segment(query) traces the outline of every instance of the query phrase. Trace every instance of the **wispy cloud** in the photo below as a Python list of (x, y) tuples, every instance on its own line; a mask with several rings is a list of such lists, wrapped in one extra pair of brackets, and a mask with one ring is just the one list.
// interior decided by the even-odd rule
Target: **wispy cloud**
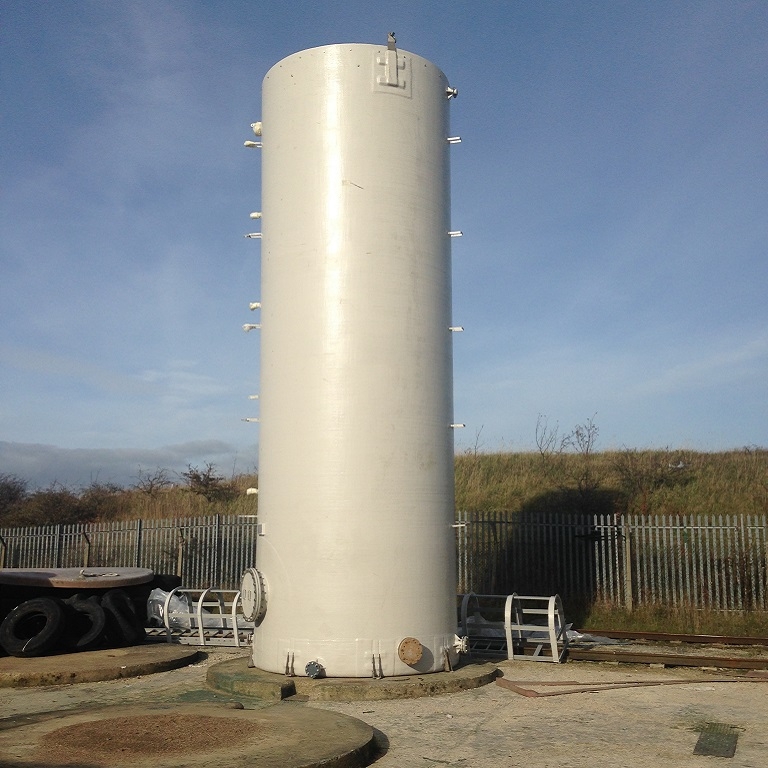
[(123, 373), (95, 363), (91, 360), (44, 351), (39, 349), (15, 347), (7, 344), (0, 344), (0, 364), (19, 370), (31, 372), (55, 379), (59, 379), (63, 377), (75, 379), (104, 391), (135, 394), (149, 394), (158, 392), (158, 388), (145, 378)]
[(670, 360), (669, 350), (664, 351), (666, 359), (661, 363), (657, 371), (646, 371), (646, 377), (638, 377), (635, 386), (629, 388), (627, 394), (631, 397), (658, 396), (699, 389), (720, 388), (741, 380), (759, 381), (768, 375), (768, 333), (764, 332), (751, 339), (722, 338), (712, 340), (710, 344), (687, 350), (681, 344), (675, 347), (677, 360)]

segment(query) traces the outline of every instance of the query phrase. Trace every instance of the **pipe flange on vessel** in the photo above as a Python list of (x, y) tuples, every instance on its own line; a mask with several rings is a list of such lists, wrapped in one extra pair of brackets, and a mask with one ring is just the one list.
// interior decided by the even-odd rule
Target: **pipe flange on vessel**
[(266, 583), (260, 571), (255, 568), (249, 568), (244, 573), (241, 580), (240, 591), (244, 618), (248, 621), (252, 621), (257, 624), (265, 615), (267, 606), (266, 593)]
[(320, 662), (316, 660), (312, 660), (305, 665), (305, 672), (307, 676), (313, 679), (317, 679), (321, 678), (325, 676), (325, 670), (323, 666)]
[(424, 649), (420, 641), (413, 637), (406, 637), (398, 644), (398, 656), (402, 662), (409, 666), (413, 666), (421, 660), (423, 655)]

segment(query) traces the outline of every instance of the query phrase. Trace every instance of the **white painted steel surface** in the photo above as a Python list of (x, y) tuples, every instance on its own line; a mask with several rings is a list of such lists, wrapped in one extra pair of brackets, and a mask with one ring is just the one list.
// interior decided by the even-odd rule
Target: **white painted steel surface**
[[(266, 583), (266, 612), (254, 634), (253, 662), (260, 669), (304, 675), (307, 662), (318, 662), (329, 677), (409, 674), (436, 671), (455, 661), (456, 594), (453, 477), (451, 296), (447, 79), (437, 67), (417, 55), (373, 45), (353, 44), (320, 47), (291, 55), (271, 68), (263, 81), (261, 349), (259, 535), (256, 564)], [(421, 659), (411, 667), (398, 659), (398, 645), (409, 636), (423, 644)]]

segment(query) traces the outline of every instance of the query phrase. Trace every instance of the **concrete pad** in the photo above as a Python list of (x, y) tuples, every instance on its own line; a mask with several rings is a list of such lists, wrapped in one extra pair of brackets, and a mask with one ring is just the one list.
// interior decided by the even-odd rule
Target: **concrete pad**
[(295, 696), (309, 701), (349, 701), (415, 698), (462, 691), (476, 688), (493, 682), (500, 673), (496, 665), (491, 663), (467, 664), (451, 672), (440, 672), (428, 674), (382, 678), (327, 678), (291, 677), (248, 667), (246, 658), (239, 658), (221, 662), (210, 667), (207, 674), (207, 683), (221, 691), (264, 699), (280, 700)]
[(201, 705), (168, 705), (148, 704), (112, 707), (68, 713), (22, 722), (0, 730), (0, 752), (14, 767), (31, 766), (42, 768), (73, 764), (99, 768), (119, 768), (144, 764), (159, 768), (209, 768), (212, 764), (241, 768), (257, 765), (261, 768), (306, 768), (313, 766), (352, 768), (369, 765), (375, 756), (376, 745), (372, 728), (357, 718), (282, 702), (265, 709), (249, 710)]
[(112, 680), (143, 675), (175, 669), (192, 663), (200, 657), (198, 649), (190, 646), (157, 643), (144, 645), (31, 658), (0, 657), (0, 688), (46, 686)]
[[(289, 709), (334, 712), (367, 722), (373, 729), (382, 752), (376, 756), (375, 768), (425, 768), (450, 765), (462, 768), (585, 766), (592, 768), (713, 768), (719, 759), (693, 754), (701, 734), (714, 723), (739, 730), (734, 758), (727, 758), (729, 768), (764, 768), (768, 751), (768, 678), (759, 672), (736, 676), (729, 682), (717, 681), (732, 674), (690, 668), (649, 669), (647, 665), (610, 665), (600, 662), (536, 663), (520, 660), (495, 662), (507, 681), (542, 692), (568, 690), (564, 695), (534, 699), (495, 684), (441, 695), (373, 701), (308, 701), (298, 704), (299, 694), (281, 703), (222, 692), (206, 685), (207, 672), (218, 663), (236, 658), (246, 668), (248, 651), (207, 647), (200, 661), (175, 670), (121, 680), (30, 688), (7, 688), (0, 691), (0, 735), (19, 726), (112, 707), (134, 706), (142, 713), (160, 706), (175, 712), (188, 705), (202, 706), (206, 715), (241, 703), (250, 711)], [(1, 768), (20, 768), (17, 762), (6, 756), (1, 745)], [(136, 758), (130, 768), (155, 764), (155, 760)], [(689, 684), (670, 683), (689, 678)], [(253, 759), (252, 765), (270, 765)], [(599, 692), (582, 691), (599, 687)]]

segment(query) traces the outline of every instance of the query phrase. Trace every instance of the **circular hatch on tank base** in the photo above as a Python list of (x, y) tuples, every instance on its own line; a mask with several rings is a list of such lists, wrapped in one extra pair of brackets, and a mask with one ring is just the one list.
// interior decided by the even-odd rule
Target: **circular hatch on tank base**
[(423, 653), (423, 646), (416, 638), (410, 637), (405, 637), (400, 643), (398, 647), (398, 656), (402, 662), (410, 666), (414, 666), (421, 660)]

